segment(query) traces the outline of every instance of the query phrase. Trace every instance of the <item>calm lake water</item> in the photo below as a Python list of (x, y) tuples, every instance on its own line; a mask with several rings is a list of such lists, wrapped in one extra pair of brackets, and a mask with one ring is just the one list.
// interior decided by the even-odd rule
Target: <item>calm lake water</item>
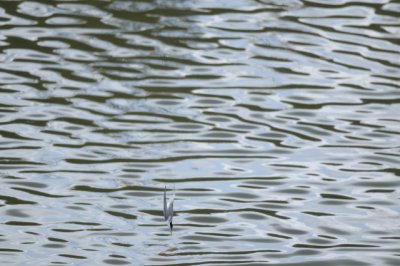
[[(400, 2), (384, 0), (284, 1), (277, 0), (87, 1), (2, 1), (0, 8), (0, 265), (351, 265), (400, 265)], [(170, 196), (175, 185), (176, 190), (174, 228), (172, 236), (162, 214), (163, 191), (166, 185)]]

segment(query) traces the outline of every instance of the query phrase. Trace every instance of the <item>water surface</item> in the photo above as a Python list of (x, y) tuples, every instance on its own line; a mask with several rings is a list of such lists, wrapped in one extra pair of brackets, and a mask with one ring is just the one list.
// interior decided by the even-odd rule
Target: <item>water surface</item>
[[(341, 0), (333, 1), (304, 0), (300, 1), (87, 1), (0, 1), (0, 265), (328, 265), (400, 265), (400, 181), (399, 177), (400, 123), (400, 2), (386, 0), (364, 1)], [(164, 186), (176, 188), (174, 230), (171, 236), (162, 216), (162, 197)]]

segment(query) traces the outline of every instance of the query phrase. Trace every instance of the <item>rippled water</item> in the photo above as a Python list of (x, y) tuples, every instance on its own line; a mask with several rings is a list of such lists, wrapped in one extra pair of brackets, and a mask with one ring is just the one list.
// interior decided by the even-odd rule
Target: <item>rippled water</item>
[[(342, 0), (328, 1), (309, 0), (297, 1), (253, 0), (199, 1), (3, 1), (0, 5), (0, 264), (5, 265), (318, 265), (400, 265), (400, 137), (400, 2), (383, 0), (367, 1)], [(170, 189), (176, 187), (174, 230), (171, 236), (162, 216), (162, 195), (165, 184)]]

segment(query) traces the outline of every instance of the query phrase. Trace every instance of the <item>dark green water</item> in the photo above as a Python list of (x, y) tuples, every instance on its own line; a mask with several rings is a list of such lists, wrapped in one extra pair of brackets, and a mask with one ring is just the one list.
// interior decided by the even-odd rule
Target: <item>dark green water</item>
[[(1, 1), (0, 7), (0, 265), (351, 265), (400, 265), (400, 1), (371, 1), (334, 0), (274, 1), (231, 0), (227, 1)], [(165, 185), (176, 188), (174, 231), (171, 236), (162, 216), (162, 194)]]

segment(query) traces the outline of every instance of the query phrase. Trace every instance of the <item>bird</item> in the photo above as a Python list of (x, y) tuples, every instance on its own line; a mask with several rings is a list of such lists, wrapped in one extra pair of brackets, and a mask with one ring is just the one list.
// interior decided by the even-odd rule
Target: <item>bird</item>
[(164, 207), (163, 212), (165, 221), (168, 221), (170, 232), (172, 235), (173, 223), (173, 218), (174, 212), (173, 208), (175, 195), (175, 186), (174, 188), (174, 192), (172, 196), (168, 201), (168, 204), (167, 202), (166, 191), (166, 187), (165, 185), (164, 194), (164, 198), (163, 203)]

